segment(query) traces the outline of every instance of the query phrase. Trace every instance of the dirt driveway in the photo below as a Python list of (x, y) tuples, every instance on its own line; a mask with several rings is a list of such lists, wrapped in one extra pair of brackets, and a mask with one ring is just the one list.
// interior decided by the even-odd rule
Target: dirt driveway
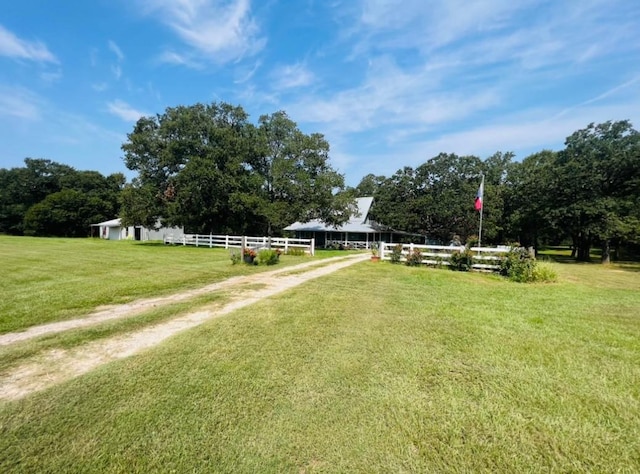
[(220, 307), (179, 315), (167, 321), (132, 332), (90, 342), (68, 350), (58, 349), (45, 351), (0, 375), (0, 399), (15, 400), (34, 392), (81, 375), (105, 363), (130, 356), (140, 351), (154, 346), (179, 332), (195, 327), (210, 319), (221, 316), (287, 290), (308, 281), (331, 273), (369, 258), (367, 253), (304, 263), (299, 265), (248, 276), (236, 277), (195, 290), (190, 290), (167, 296), (136, 301), (126, 304), (101, 308), (83, 318), (32, 327), (25, 331), (0, 335), (0, 346), (13, 345), (37, 337), (95, 325), (106, 321), (130, 317), (151, 309), (190, 299), (221, 290), (234, 290), (230, 300)]

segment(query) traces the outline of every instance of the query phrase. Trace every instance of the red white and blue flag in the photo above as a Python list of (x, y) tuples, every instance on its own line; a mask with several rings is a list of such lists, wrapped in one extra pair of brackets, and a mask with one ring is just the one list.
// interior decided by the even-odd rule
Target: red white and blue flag
[(482, 176), (482, 180), (476, 196), (475, 199), (475, 210), (479, 211), (482, 210), (483, 206), (483, 202), (484, 182), (484, 176)]

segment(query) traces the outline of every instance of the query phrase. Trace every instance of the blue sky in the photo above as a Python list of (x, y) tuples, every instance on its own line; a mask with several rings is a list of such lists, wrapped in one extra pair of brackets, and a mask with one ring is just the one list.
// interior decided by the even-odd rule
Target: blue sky
[(22, 166), (24, 157), (44, 158), (103, 173), (126, 172), (120, 147), (139, 116), (162, 113), (166, 107), (220, 101), (243, 105), (255, 123), (260, 115), (284, 109), (304, 132), (323, 132), (331, 144), (331, 162), (353, 186), (367, 173), (389, 175), (404, 166), (417, 166), (440, 152), (477, 155), (484, 159), (496, 151), (514, 151), (518, 160), (541, 149), (561, 149), (566, 136), (592, 122), (627, 119), (640, 129), (640, 3), (636, 0), (576, 0), (554, 1), (502, 0), (343, 0), (92, 0), (23, 0), (0, 5), (0, 167)]

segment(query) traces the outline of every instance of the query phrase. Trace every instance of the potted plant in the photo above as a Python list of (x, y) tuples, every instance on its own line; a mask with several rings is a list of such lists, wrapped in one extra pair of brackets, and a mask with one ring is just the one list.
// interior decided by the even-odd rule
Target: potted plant
[(380, 261), (379, 251), (379, 247), (377, 243), (372, 243), (371, 248), (372, 257), (371, 255), (371, 261), (376, 262)]
[(255, 250), (248, 247), (243, 248), (243, 259), (244, 263), (251, 264), (253, 264), (255, 259), (257, 255)]

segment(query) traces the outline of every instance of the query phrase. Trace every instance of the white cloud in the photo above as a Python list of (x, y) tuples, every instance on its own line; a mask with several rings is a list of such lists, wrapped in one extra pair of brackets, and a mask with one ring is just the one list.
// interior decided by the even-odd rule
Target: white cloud
[(111, 68), (111, 70), (116, 80), (118, 80), (121, 78), (122, 74), (122, 70), (120, 66), (118, 65), (112, 65)]
[(124, 59), (124, 55), (122, 51), (118, 45), (113, 41), (109, 39), (108, 43), (108, 47), (116, 56), (119, 62), (122, 62)]
[(10, 31), (0, 25), (0, 56), (5, 56), (13, 58), (31, 60), (37, 62), (41, 62), (58, 63), (57, 58), (50, 52), (45, 44), (39, 41), (29, 41), (20, 39)]
[(32, 121), (39, 120), (42, 114), (41, 107), (41, 99), (35, 94), (29, 90), (21, 87), (10, 87), (0, 85), (0, 117)]
[(101, 82), (99, 83), (95, 83), (90, 86), (94, 89), (94, 90), (98, 92), (102, 92), (108, 89), (109, 87), (109, 85), (105, 82)]
[(177, 53), (173, 51), (165, 51), (157, 58), (159, 62), (164, 63), (175, 65), (182, 65), (188, 67), (192, 69), (202, 69), (203, 65), (198, 61), (186, 55)]
[(397, 66), (393, 59), (386, 57), (371, 62), (369, 70), (363, 83), (356, 87), (340, 91), (332, 95), (311, 95), (305, 92), (297, 101), (288, 105), (286, 109), (292, 111), (292, 116), (301, 121), (329, 124), (331, 128), (344, 132), (356, 132), (393, 126), (413, 127), (422, 130), (445, 121), (458, 121), (496, 105), (501, 101), (499, 93), (492, 87), (468, 88), (464, 90), (445, 90), (441, 88), (439, 77), (427, 68), (406, 71)]
[(149, 114), (135, 109), (127, 103), (121, 100), (116, 100), (107, 103), (107, 110), (112, 114), (120, 118), (125, 121), (130, 122), (136, 122), (140, 118)]
[(50, 84), (59, 81), (63, 76), (63, 74), (61, 70), (56, 70), (58, 71), (52, 71), (44, 72), (40, 73), (40, 78), (45, 82)]
[(275, 88), (279, 90), (284, 89), (289, 89), (307, 86), (313, 83), (315, 78), (313, 73), (307, 69), (305, 65), (301, 63), (283, 66), (279, 67), (272, 71), (271, 76), (275, 82)]
[[(237, 60), (245, 56), (253, 55), (264, 47), (266, 41), (259, 36), (259, 28), (250, 13), (250, 0), (234, 0), (230, 1), (216, 0), (139, 0), (138, 4), (142, 6), (143, 12), (158, 17), (160, 21), (170, 28), (193, 52), (209, 61), (217, 63), (224, 63)], [(181, 64), (177, 60), (173, 64)]]

